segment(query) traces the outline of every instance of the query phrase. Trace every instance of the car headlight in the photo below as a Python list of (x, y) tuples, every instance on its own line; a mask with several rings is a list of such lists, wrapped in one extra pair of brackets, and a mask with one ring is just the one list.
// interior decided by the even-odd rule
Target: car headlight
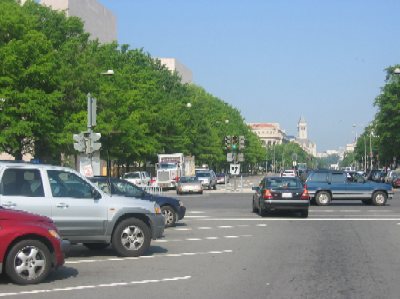
[(60, 240), (61, 238), (57, 231), (55, 230), (48, 230), (49, 234), (53, 237)]
[(160, 206), (156, 203), (155, 202), (154, 207), (155, 214), (161, 214), (161, 210)]

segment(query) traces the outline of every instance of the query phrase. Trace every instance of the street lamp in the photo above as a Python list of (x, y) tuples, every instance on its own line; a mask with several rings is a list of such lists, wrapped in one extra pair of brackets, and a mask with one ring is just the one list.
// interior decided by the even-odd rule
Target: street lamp
[(370, 133), (370, 169), (372, 170), (373, 165), (372, 156), (373, 158), (372, 147), (372, 140), (373, 130), (371, 130)]

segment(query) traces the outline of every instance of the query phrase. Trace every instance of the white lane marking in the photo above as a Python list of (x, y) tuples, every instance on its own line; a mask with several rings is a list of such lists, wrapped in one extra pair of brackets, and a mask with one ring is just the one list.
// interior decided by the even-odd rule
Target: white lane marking
[[(312, 218), (308, 217), (310, 218), (210, 218), (206, 220), (208, 221), (400, 221), (400, 218), (345, 218)], [(393, 215), (392, 217), (399, 216), (400, 215)], [(392, 216), (392, 215), (385, 215), (388, 216)]]
[(218, 226), (218, 228), (233, 228), (233, 226)]
[(257, 224), (256, 226), (262, 227), (266, 227), (268, 225), (266, 224)]
[(192, 215), (188, 215), (186, 216), (185, 214), (185, 219), (188, 218), (208, 218), (209, 216), (198, 215), (194, 216)]
[(159, 279), (146, 280), (126, 282), (110, 283), (106, 283), (95, 285), (85, 285), (69, 287), (62, 288), (46, 289), (42, 289), (29, 291), (25, 291), (12, 293), (0, 293), (0, 297), (11, 296), (24, 295), (28, 295), (44, 293), (48, 293), (61, 292), (78, 290), (91, 289), (102, 287), (104, 288), (109, 287), (125, 286), (139, 284), (143, 284), (163, 282), (186, 280), (191, 279), (191, 276), (184, 276), (180, 277), (175, 277)]
[(191, 228), (174, 228), (174, 230), (179, 231), (189, 231), (193, 229)]
[[(209, 251), (207, 252), (199, 252), (187, 253), (167, 254), (162, 254), (154, 256), (149, 256), (131, 257), (121, 258), (121, 261), (130, 260), (136, 260), (148, 258), (152, 258), (173, 257), (178, 257), (190, 255), (205, 255), (213, 253), (217, 253), (214, 251)], [(76, 260), (66, 261), (65, 264), (81, 264), (91, 262), (89, 263), (96, 262), (106, 262), (116, 260), (111, 258), (110, 259), (106, 259), (88, 260)], [(223, 251), (218, 251), (218, 253), (231, 253), (234, 251), (232, 250), (221, 250)]]
[[(194, 238), (180, 239), (162, 240), (155, 240), (152, 242), (159, 243), (178, 242), (187, 241), (193, 241), (212, 240), (217, 240), (221, 238), (233, 238), (250, 237), (254, 235), (250, 235), (246, 234), (248, 235), (229, 236), (214, 237), (214, 236), (202, 238)], [(124, 260), (122, 259), (111, 259), (114, 260)], [(152, 257), (154, 256), (150, 256), (148, 257)]]
[(397, 223), (397, 225), (400, 225), (400, 223)]
[(198, 227), (199, 230), (209, 230), (213, 228), (210, 227)]
[(196, 214), (203, 214), (206, 212), (202, 211), (188, 211), (185, 213)]

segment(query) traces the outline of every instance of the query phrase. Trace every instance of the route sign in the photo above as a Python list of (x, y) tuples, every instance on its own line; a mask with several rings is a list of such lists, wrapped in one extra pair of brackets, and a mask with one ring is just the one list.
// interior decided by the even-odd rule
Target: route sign
[(235, 175), (241, 174), (240, 173), (240, 164), (231, 163), (230, 166), (230, 174)]

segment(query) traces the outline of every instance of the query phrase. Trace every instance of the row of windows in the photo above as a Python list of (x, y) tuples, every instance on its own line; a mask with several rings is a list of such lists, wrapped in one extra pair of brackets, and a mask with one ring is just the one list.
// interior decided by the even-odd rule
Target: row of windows
[[(41, 197), (45, 197), (42, 178), (39, 169), (14, 169), (10, 168), (5, 170), (0, 185), (0, 194), (7, 196)], [(47, 174), (51, 189), (52, 195), (54, 197), (92, 198), (92, 186), (74, 173), (56, 170), (48, 170)]]

